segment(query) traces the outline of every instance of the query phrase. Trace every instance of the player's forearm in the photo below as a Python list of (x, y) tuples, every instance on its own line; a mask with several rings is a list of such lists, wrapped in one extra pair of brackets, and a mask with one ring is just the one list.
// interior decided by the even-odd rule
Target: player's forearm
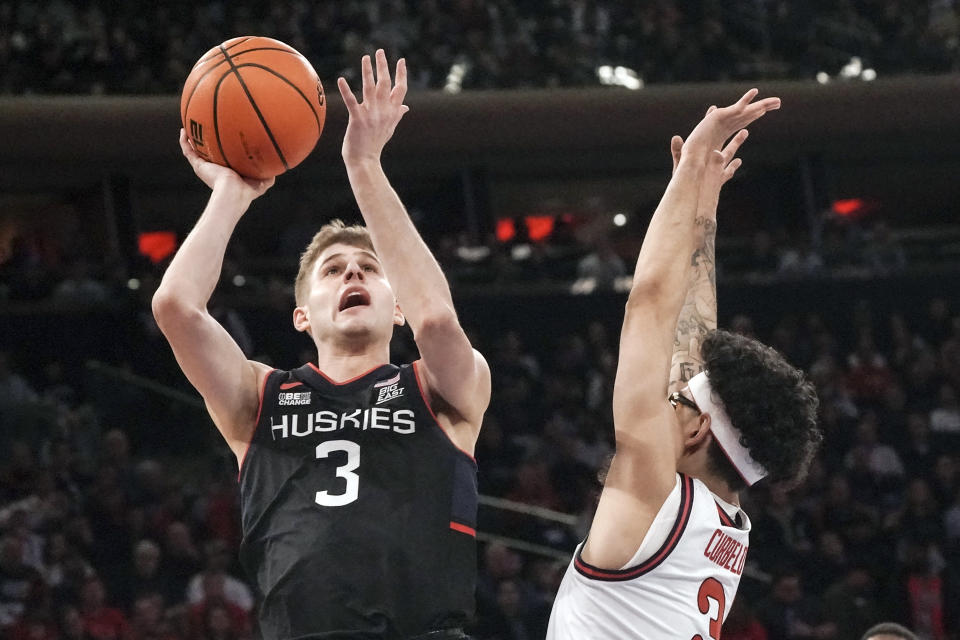
[(692, 377), (704, 369), (699, 347), (706, 334), (717, 328), (715, 249), (716, 226), (715, 217), (715, 204), (713, 208), (714, 216), (701, 203), (700, 210), (695, 220), (695, 237), (699, 240), (691, 258), (690, 285), (678, 318), (670, 376), (670, 389), (682, 387)]
[(379, 162), (375, 160), (346, 162), (348, 176), (358, 205), (371, 236), (379, 258), (395, 292), (402, 311), (413, 329), (417, 329), (426, 318), (440, 315), (455, 314), (450, 289), (442, 270), (416, 229), (400, 199), (390, 184)]
[(692, 157), (682, 159), (669, 183), (648, 227), (637, 262), (631, 293), (631, 301), (646, 304), (654, 303), (663, 306), (664, 313), (673, 317), (679, 312), (687, 286), (690, 257), (694, 249), (693, 227), (696, 215), (699, 195), (699, 185), (704, 172), (704, 161), (699, 158)]
[(229, 240), (238, 222), (250, 204), (249, 200), (229, 190), (214, 189), (206, 208), (194, 228), (188, 235), (166, 271), (154, 299), (154, 310), (165, 306), (204, 310), (220, 278), (223, 260)]

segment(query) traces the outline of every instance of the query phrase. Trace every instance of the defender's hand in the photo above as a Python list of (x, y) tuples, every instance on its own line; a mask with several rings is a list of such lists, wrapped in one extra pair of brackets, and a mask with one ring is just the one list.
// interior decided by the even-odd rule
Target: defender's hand
[(396, 64), (395, 82), (391, 80), (389, 69), (384, 51), (380, 48), (376, 53), (377, 74), (375, 80), (370, 56), (364, 56), (361, 61), (363, 102), (358, 102), (344, 77), (338, 78), (338, 87), (349, 114), (349, 120), (343, 143), (342, 154), (346, 162), (369, 160), (379, 160), (383, 148), (392, 136), (399, 121), (410, 108), (403, 104), (407, 89), (407, 73), (405, 61), (402, 57)]
[(683, 145), (684, 150), (688, 155), (706, 161), (713, 152), (719, 153), (725, 141), (742, 129), (770, 111), (780, 109), (781, 99), (774, 97), (753, 102), (758, 93), (758, 89), (751, 89), (739, 101), (727, 107), (708, 110), (707, 114), (693, 130)]

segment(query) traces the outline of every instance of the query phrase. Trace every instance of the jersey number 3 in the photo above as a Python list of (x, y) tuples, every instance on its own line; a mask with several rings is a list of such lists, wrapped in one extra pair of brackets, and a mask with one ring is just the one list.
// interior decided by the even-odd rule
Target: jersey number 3
[(316, 459), (327, 458), (333, 452), (346, 452), (346, 463), (336, 468), (336, 476), (346, 481), (346, 486), (344, 492), (334, 494), (325, 490), (316, 492), (315, 500), (318, 505), (331, 507), (344, 506), (358, 499), (359, 477), (355, 472), (360, 463), (360, 447), (356, 442), (340, 440), (324, 441), (316, 447)]
[[(714, 578), (708, 578), (701, 583), (697, 598), (697, 603), (699, 611), (704, 614), (709, 614), (710, 608), (710, 600), (716, 601), (718, 605), (718, 609), (717, 616), (709, 620), (709, 638), (712, 640), (719, 640), (721, 636), (721, 629), (725, 606), (725, 596), (722, 585), (719, 581)], [(698, 634), (691, 640), (703, 640), (702, 635)]]

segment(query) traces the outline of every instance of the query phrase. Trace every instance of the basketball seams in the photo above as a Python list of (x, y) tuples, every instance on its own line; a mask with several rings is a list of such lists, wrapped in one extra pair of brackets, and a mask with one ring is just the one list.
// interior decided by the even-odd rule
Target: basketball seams
[[(306, 60), (306, 59), (303, 55), (296, 51), (279, 47), (256, 47), (248, 49), (235, 53), (232, 57), (236, 58), (244, 54), (259, 51), (276, 51), (296, 56)], [(222, 51), (218, 51), (205, 59), (199, 61), (194, 65), (193, 69), (200, 65), (213, 59), (214, 57), (223, 55)], [(218, 65), (226, 60), (221, 60)]]
[(221, 140), (218, 123), (218, 109), (217, 107), (220, 87), (224, 80), (230, 75), (230, 71), (227, 71), (221, 76), (216, 85), (213, 92), (213, 118), (214, 132), (221, 157), (228, 168), (233, 169), (233, 167), (229, 161), (224, 151)]
[(244, 63), (235, 65), (237, 69), (244, 67), (252, 67), (261, 69), (275, 76), (286, 83), (298, 93), (308, 105), (315, 118), (318, 129), (318, 136), (320, 135), (321, 127), (319, 115), (310, 100), (298, 86), (283, 75), (264, 65), (257, 63)]
[[(247, 37), (226, 47), (226, 50), (229, 50), (246, 42), (258, 36), (247, 36)], [(216, 56), (221, 54), (220, 50), (213, 52), (210, 56), (200, 59), (194, 66), (194, 68), (203, 63), (211, 59)], [(223, 49), (222, 45), (217, 49)]]
[[(280, 41), (259, 36), (242, 36), (213, 48), (195, 64), (182, 89), (181, 115), (189, 140), (207, 142), (205, 158), (250, 176), (277, 175), (299, 164), (313, 149), (322, 131), (326, 113), (323, 87), (308, 60), (295, 49)], [(298, 105), (306, 102), (314, 122), (314, 132), (310, 134), (307, 113)], [(271, 156), (264, 145), (269, 141), (275, 153)], [(202, 136), (201, 126), (212, 130), (208, 136)], [(230, 76), (236, 76), (237, 87), (231, 83)], [(297, 57), (293, 60), (279, 54), (290, 54)], [(292, 88), (299, 100), (290, 92)]]
[[(186, 127), (186, 115), (189, 109), (189, 105), (195, 92), (203, 80), (210, 73), (222, 64), (228, 62), (225, 57), (209, 68), (197, 80), (191, 90), (182, 114), (182, 120)], [(276, 51), (297, 56), (306, 61), (304, 57), (296, 51), (292, 51), (278, 47), (257, 47), (234, 54), (236, 58), (244, 54), (259, 51)], [(194, 71), (202, 62), (212, 60), (214, 56), (223, 56), (223, 52), (220, 51), (194, 65)], [(236, 46), (243, 43), (241, 42), (230, 46)], [(318, 114), (314, 111), (315, 116)]]
[[(231, 71), (235, 74), (241, 86), (270, 140), (273, 145), (276, 152), (283, 165), (285, 170), (289, 170), (289, 166), (278, 143), (275, 138), (258, 106), (253, 98), (236, 65), (233, 61), (229, 53), (221, 46), (224, 56), (231, 67)], [(218, 134), (218, 143), (219, 141), (219, 131)]]

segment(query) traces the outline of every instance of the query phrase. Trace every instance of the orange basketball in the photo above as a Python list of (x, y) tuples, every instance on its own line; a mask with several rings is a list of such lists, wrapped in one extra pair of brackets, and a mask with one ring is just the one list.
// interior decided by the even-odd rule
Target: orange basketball
[(265, 37), (249, 36), (230, 39), (204, 54), (194, 66), (185, 83), (181, 99), (181, 116), (184, 129), (197, 152), (207, 160), (232, 168), (243, 176), (263, 179), (278, 175), (296, 166), (310, 154), (319, 139), (325, 120), (325, 104), (323, 88), (313, 67), (298, 51), (280, 41)]

